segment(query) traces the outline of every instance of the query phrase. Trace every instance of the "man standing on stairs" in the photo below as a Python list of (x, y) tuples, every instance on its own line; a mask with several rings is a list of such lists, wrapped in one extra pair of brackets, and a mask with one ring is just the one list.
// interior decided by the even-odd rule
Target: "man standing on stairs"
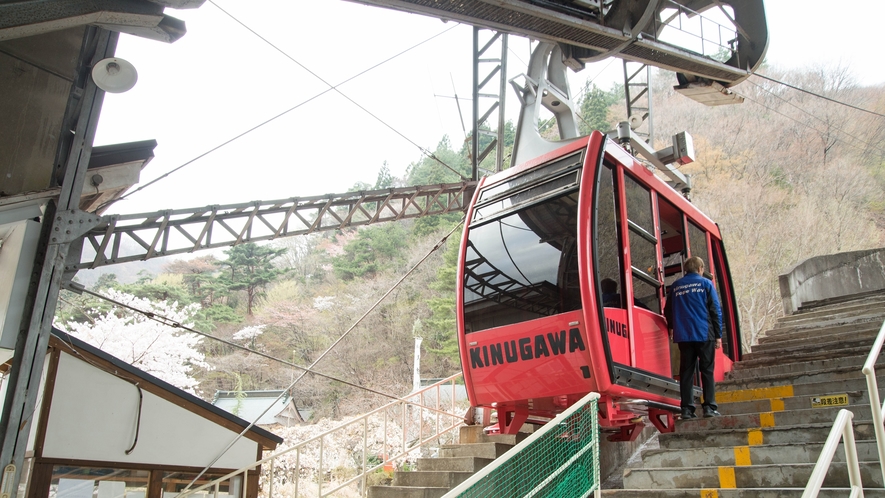
[(684, 264), (685, 275), (671, 285), (665, 307), (665, 316), (667, 320), (670, 338), (678, 344), (681, 358), (680, 367), (681, 419), (696, 418), (693, 394), (693, 381), (697, 366), (700, 370), (703, 393), (703, 417), (712, 417), (719, 416), (715, 399), (714, 368), (715, 352), (722, 347), (721, 331), (722, 317), (720, 303), (712, 282), (703, 276), (705, 265), (700, 257), (690, 257)]

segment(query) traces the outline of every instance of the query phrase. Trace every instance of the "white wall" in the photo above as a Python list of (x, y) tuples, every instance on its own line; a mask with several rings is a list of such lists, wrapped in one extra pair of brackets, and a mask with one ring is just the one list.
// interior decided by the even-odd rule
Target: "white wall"
[(40, 206), (30, 205), (23, 208), (0, 210), (0, 349), (0, 362), (4, 362), (11, 357), (15, 344), (22, 318), (25, 301), (28, 291), (29, 281), (39, 239), (41, 224), (33, 219), (42, 215)]
[[(124, 453), (132, 444), (135, 432), (138, 402), (138, 390), (133, 384), (118, 378), (66, 353), (62, 353), (54, 389), (43, 454), (47, 458), (56, 458), (178, 466), (201, 467), (209, 464), (233, 439), (240, 431), (234, 432), (144, 390), (140, 429), (137, 446), (130, 455)], [(243, 437), (213, 467), (237, 469), (255, 462), (259, 444)]]

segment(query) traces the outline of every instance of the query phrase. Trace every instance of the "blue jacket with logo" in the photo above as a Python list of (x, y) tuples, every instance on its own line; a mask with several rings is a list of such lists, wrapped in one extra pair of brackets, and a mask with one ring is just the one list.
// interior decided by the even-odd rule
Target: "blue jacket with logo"
[(703, 342), (716, 339), (721, 337), (722, 314), (719, 300), (712, 282), (698, 273), (688, 273), (671, 285), (665, 307), (665, 314), (669, 326), (673, 331), (673, 342)]

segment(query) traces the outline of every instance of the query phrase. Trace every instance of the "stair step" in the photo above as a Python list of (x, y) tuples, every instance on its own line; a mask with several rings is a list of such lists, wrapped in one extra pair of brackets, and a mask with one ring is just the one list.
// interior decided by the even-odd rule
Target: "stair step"
[(440, 471), (469, 472), (473, 473), (478, 471), (493, 461), (495, 458), (481, 458), (470, 456), (464, 457), (436, 458), (419, 458), (417, 461), (417, 468), (421, 471)]
[(758, 343), (754, 348), (758, 346), (767, 346), (781, 342), (797, 340), (813, 340), (824, 339), (828, 340), (844, 336), (849, 336), (859, 333), (872, 332), (874, 336), (880, 329), (884, 315), (864, 316), (850, 322), (842, 322), (829, 325), (818, 324), (800, 327), (793, 326), (770, 331), (764, 336), (759, 338)]
[(772, 337), (768, 337), (752, 347), (753, 352), (757, 354), (780, 350), (782, 348), (800, 350), (804, 348), (813, 349), (824, 344), (838, 344), (843, 341), (848, 348), (849, 343), (861, 346), (872, 343), (878, 334), (882, 322), (877, 318), (876, 322), (871, 322), (863, 324), (854, 324), (842, 326), (838, 328), (814, 329), (799, 331)]
[[(837, 368), (790, 374), (786, 373), (777, 374), (761, 377), (725, 380), (717, 384), (717, 391), (731, 391), (752, 390), (785, 385), (822, 385), (838, 383), (856, 385), (861, 382), (866, 388), (866, 377), (858, 370), (852, 367), (847, 368)], [(881, 376), (876, 381), (885, 384), (885, 370), (881, 370)]]
[(831, 297), (818, 300), (806, 301), (799, 308), (800, 311), (812, 310), (822, 308), (830, 308), (849, 303), (870, 300), (879, 300), (881, 296), (885, 295), (885, 291), (876, 288), (875, 290), (863, 291), (850, 294)]
[(836, 313), (847, 313), (860, 311), (885, 305), (885, 296), (874, 296), (862, 297), (845, 302), (833, 302), (811, 307), (804, 307), (792, 315), (788, 315), (780, 318), (779, 321), (788, 322), (794, 320), (801, 320), (808, 317), (814, 318), (828, 315)]
[(422, 487), (432, 487), (453, 488), (470, 477), (473, 472), (431, 471), (419, 471), (394, 472), (393, 486)]
[(832, 305), (800, 310), (796, 313), (782, 317), (778, 321), (778, 323), (788, 323), (836, 315), (848, 315), (854, 313), (863, 313), (869, 310), (872, 310), (885, 308), (885, 299), (881, 296), (864, 299), (860, 299), (847, 303), (837, 303)]
[[(840, 392), (833, 392), (811, 395), (796, 395), (788, 397), (757, 399), (746, 401), (738, 401), (725, 403), (717, 399), (719, 410), (723, 415), (735, 415), (749, 413), (777, 412), (812, 408), (812, 398), (819, 398), (823, 396), (830, 396), (844, 394), (848, 396), (849, 406), (858, 405), (864, 405), (869, 406), (870, 402), (866, 390), (856, 390), (852, 391), (844, 390)], [(880, 399), (885, 399), (885, 388), (879, 390)]]
[(797, 350), (809, 350), (830, 349), (834, 346), (846, 347), (867, 345), (871, 346), (878, 334), (881, 321), (869, 327), (850, 326), (840, 327), (840, 333), (820, 334), (818, 330), (810, 331), (805, 333), (776, 338), (765, 342), (761, 342), (753, 347), (753, 353), (761, 353)]
[(818, 352), (829, 352), (832, 358), (847, 356), (842, 350), (849, 349), (865, 349), (868, 354), (874, 342), (874, 337), (855, 340), (848, 339), (831, 341), (816, 341), (811, 344), (802, 344), (801, 341), (794, 344), (781, 345), (779, 348), (768, 350), (761, 348), (757, 348), (755, 352), (749, 354), (750, 358), (755, 359), (773, 355), (790, 361), (794, 355), (799, 358), (813, 355)]
[[(750, 446), (766, 444), (810, 443), (826, 441), (832, 426), (832, 422), (799, 425), (753, 428), (727, 429), (717, 429), (693, 432), (679, 432), (680, 424), (677, 425), (677, 431), (673, 433), (660, 434), (658, 438), (661, 448), (672, 449), (724, 446)], [(856, 440), (874, 439), (875, 435), (872, 423), (868, 421), (855, 421), (854, 430)]]
[[(805, 443), (801, 444), (776, 444), (752, 446), (693, 448), (689, 449), (655, 449), (642, 451), (642, 467), (647, 469), (669, 467), (691, 467), (777, 464), (781, 462), (804, 463), (816, 463), (824, 443)], [(878, 450), (874, 440), (855, 441), (859, 461), (878, 461)], [(841, 444), (834, 456), (835, 462), (844, 462), (844, 450)]]
[(851, 347), (834, 347), (829, 350), (797, 350), (791, 351), (789, 355), (779, 355), (775, 352), (757, 353), (748, 352), (743, 355), (740, 363), (747, 362), (746, 368), (752, 368), (757, 366), (786, 364), (793, 363), (798, 363), (817, 360), (823, 360), (860, 355), (867, 356), (871, 349), (871, 345), (856, 345)]
[(885, 307), (878, 305), (872, 308), (856, 309), (841, 313), (833, 313), (821, 315), (817, 317), (812, 317), (808, 316), (800, 319), (783, 320), (779, 320), (773, 328), (765, 332), (761, 337), (775, 337), (791, 331), (818, 329), (823, 329), (853, 324), (859, 324), (877, 322), (881, 325), (882, 317), (885, 316)]
[(704, 431), (716, 429), (743, 429), (748, 430), (761, 427), (798, 426), (810, 424), (833, 424), (840, 410), (844, 408), (854, 413), (854, 422), (867, 421), (872, 421), (871, 409), (869, 405), (850, 405), (846, 407), (835, 407), (809, 408), (797, 410), (729, 415), (724, 415), (720, 417), (706, 418), (700, 417), (689, 420), (679, 420), (678, 425), (678, 431), (684, 433), (692, 431)]
[[(839, 358), (831, 358), (813, 359), (808, 361), (787, 363), (779, 362), (772, 364), (756, 366), (738, 362), (733, 370), (726, 375), (726, 380), (732, 380), (752, 378), (762, 378), (767, 376), (785, 374), (798, 374), (837, 368), (853, 369), (860, 373), (867, 359), (869, 351), (862, 355), (855, 355)], [(885, 367), (885, 355), (880, 355), (875, 366)]]
[[(624, 489), (709, 488), (740, 488), (793, 487), (806, 486), (815, 464), (779, 464), (770, 465), (703, 467), (686, 467), (675, 469), (664, 468), (646, 469), (626, 469), (624, 476)], [(881, 470), (877, 461), (873, 462), (859, 462), (862, 483), (868, 487), (883, 487)], [(831, 465), (824, 480), (824, 487), (850, 487), (847, 465)]]
[[(741, 379), (724, 381), (716, 383), (716, 392), (717, 402), (724, 402), (789, 396), (791, 391), (793, 396), (804, 395), (817, 395), (824, 393), (852, 391), (863, 391), (867, 389), (866, 378), (859, 375), (845, 379), (831, 380), (822, 379), (813, 375), (800, 375), (795, 377), (783, 376), (774, 376), (749, 380)], [(877, 377), (877, 382), (885, 387), (885, 370)]]
[(441, 447), (439, 453), (440, 457), (473, 457), (494, 459), (506, 453), (509, 449), (513, 448), (513, 444), (493, 443), (479, 443), (456, 445), (445, 445)]

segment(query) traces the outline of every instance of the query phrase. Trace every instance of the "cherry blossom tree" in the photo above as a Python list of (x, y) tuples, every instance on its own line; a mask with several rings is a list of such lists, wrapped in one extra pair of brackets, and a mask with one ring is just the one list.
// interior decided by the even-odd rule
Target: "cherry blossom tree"
[(255, 350), (255, 339), (262, 334), (266, 326), (262, 324), (254, 325), (247, 326), (235, 333), (232, 337), (233, 340), (238, 341), (242, 341), (250, 343), (250, 348)]
[[(93, 322), (69, 322), (59, 328), (65, 328), (72, 335), (118, 358), (187, 392), (194, 393), (199, 382), (193, 377), (193, 369), (211, 369), (197, 348), (202, 340), (201, 336), (164, 325), (141, 314), (116, 307), (106, 312), (93, 310)], [(199, 309), (199, 303), (181, 307), (177, 303), (155, 302), (108, 288), (105, 295), (114, 300), (144, 311), (168, 318), (186, 326), (191, 326), (193, 317)]]

